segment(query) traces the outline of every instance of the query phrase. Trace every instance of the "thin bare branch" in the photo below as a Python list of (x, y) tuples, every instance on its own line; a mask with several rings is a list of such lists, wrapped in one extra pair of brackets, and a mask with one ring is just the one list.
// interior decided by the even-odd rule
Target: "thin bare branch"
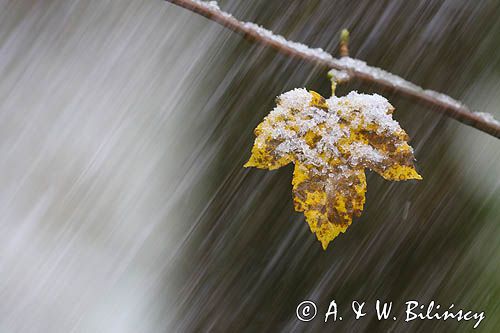
[(369, 66), (363, 61), (347, 57), (337, 59), (321, 49), (313, 49), (303, 44), (286, 40), (284, 37), (275, 34), (253, 23), (239, 21), (230, 14), (220, 10), (215, 2), (206, 2), (195, 0), (165, 0), (174, 4), (204, 16), (240, 34), (246, 39), (273, 48), (283, 54), (329, 68), (349, 73), (350, 78), (373, 84), (385, 90), (393, 91), (429, 108), (434, 111), (441, 113), (460, 122), (485, 132), (500, 139), (500, 123), (488, 114), (479, 112), (473, 112), (460, 102), (446, 95), (430, 90), (426, 90), (398, 76), (375, 67)]

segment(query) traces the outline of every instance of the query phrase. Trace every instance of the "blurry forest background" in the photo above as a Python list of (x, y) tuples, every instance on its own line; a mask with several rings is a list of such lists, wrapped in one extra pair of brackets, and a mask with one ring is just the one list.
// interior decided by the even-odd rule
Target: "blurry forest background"
[[(378, 322), (373, 314), (358, 322), (346, 314), (342, 322), (324, 324), (322, 317), (331, 299), (347, 308), (352, 299), (366, 300), (371, 308), (376, 299), (393, 301), (399, 309), (410, 299), (487, 312), (477, 332), (496, 332), (500, 326), (500, 244), (498, 240), (500, 216), (500, 141), (492, 137), (390, 94), (384, 94), (396, 108), (395, 117), (409, 134), (423, 181), (391, 183), (370, 172), (365, 211), (325, 252), (299, 213), (293, 211), (291, 189), (292, 165), (275, 171), (243, 169), (254, 139), (253, 129), (273, 107), (276, 95), (295, 87), (307, 87), (328, 96), (330, 89), (325, 70), (250, 43), (213, 22), (163, 1), (0, 0), (0, 296), (0, 332), (263, 332), (322, 331), (470, 331), (474, 323), (450, 321), (399, 321)], [(224, 0), (219, 6), (241, 20), (254, 22), (292, 39), (336, 54), (339, 32), (343, 27), (351, 30), (350, 55), (388, 70), (418, 84), (462, 100), (474, 110), (490, 112), (500, 119), (500, 1), (434, 1)], [(320, 315), (308, 324), (297, 321), (294, 308), (305, 298), (316, 301)], [(354, 82), (337, 88), (340, 96), (354, 89), (364, 92), (383, 92)]]

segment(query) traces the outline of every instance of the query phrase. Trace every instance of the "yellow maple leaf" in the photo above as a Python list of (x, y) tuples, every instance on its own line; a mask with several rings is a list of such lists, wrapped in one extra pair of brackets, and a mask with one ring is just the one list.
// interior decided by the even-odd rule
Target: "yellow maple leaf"
[(388, 180), (423, 179), (414, 168), (413, 150), (406, 141), (410, 138), (392, 117), (393, 107), (385, 98), (377, 94), (369, 95), (352, 92), (343, 97), (333, 96), (327, 100), (315, 92), (302, 89), (294, 89), (278, 97), (276, 106), (255, 129), (256, 138), (250, 159), (244, 166), (273, 170), (293, 162), (295, 166), (292, 183), (295, 209), (303, 212), (311, 230), (326, 249), (330, 241), (345, 231), (352, 222), (352, 218), (360, 216), (365, 202), (366, 183), (365, 168), (373, 170)]

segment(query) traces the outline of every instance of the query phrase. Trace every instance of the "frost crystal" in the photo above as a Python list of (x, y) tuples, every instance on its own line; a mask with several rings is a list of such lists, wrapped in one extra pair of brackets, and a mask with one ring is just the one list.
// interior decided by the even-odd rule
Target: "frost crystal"
[(204, 7), (214, 11), (221, 12), (223, 12), (222, 11), (219, 6), (217, 1), (206, 1), (194, 0), (192, 1)]
[(329, 61), (333, 61), (334, 59), (332, 55), (320, 48), (312, 48), (304, 44), (287, 40), (286, 38), (280, 35), (276, 34), (269, 30), (264, 28), (261, 26), (251, 22), (244, 22), (243, 25), (246, 28), (252, 31), (265, 38), (272, 40), (281, 44), (298, 52), (308, 56), (312, 56), (322, 60)]
[(275, 169), (290, 163), (295, 163), (293, 182), (294, 206), (297, 211), (303, 211), (312, 232), (316, 234), (324, 248), (340, 233), (344, 232), (351, 223), (353, 217), (360, 215), (365, 201), (366, 181), (364, 169), (370, 168), (389, 180), (422, 179), (413, 166), (413, 150), (405, 141), (409, 138), (392, 117), (393, 108), (386, 99), (378, 95), (368, 95), (352, 92), (343, 97), (332, 97), (326, 100), (317, 93), (303, 89), (295, 89), (277, 97), (277, 105), (255, 129), (256, 138), (251, 157), (245, 165), (269, 169)]
[(483, 112), (474, 112), (474, 114), (478, 116), (483, 120), (493, 125), (500, 126), (500, 121), (496, 120), (492, 114)]
[(384, 158), (384, 156), (371, 146), (367, 144), (365, 144), (358, 142), (354, 142), (349, 145), (349, 149), (351, 153), (350, 159), (349, 160), (351, 165), (361, 165), (364, 161), (368, 161), (376, 163), (380, 163)]
[(363, 112), (362, 117), (358, 117), (353, 120), (356, 122), (363, 120), (377, 125), (376, 133), (380, 133), (384, 131), (391, 131), (393, 132), (401, 130), (399, 125), (391, 116), (393, 109), (392, 105), (383, 97), (377, 94), (370, 95), (362, 94), (353, 91), (346, 96), (339, 98), (334, 96), (327, 100), (329, 107), (338, 109), (341, 114), (345, 116), (353, 110), (360, 112), (361, 110)]
[(339, 174), (339, 165), (349, 165), (353, 167), (368, 167), (383, 174), (395, 163), (412, 166), (413, 160), (413, 149), (403, 141), (408, 137), (392, 117), (393, 107), (384, 97), (376, 94), (371, 95), (363, 94), (354, 91), (343, 97), (334, 96), (327, 100), (315, 93), (302, 88), (284, 93), (277, 98), (278, 104), (257, 128), (256, 146), (265, 153), (255, 155), (260, 159), (253, 164), (261, 164), (268, 158), (266, 166), (271, 168), (278, 167), (280, 163), (288, 163), (294, 159), (302, 163), (315, 166), (313, 171), (322, 174)]
[(330, 77), (336, 82), (344, 82), (349, 80), (350, 78), (349, 73), (345, 72), (347, 71), (342, 71), (335, 69), (331, 69), (328, 73), (329, 77)]
[[(305, 55), (315, 57), (322, 60), (327, 61), (335, 61), (332, 55), (320, 48), (312, 48), (304, 44), (287, 40), (286, 38), (280, 35), (276, 34), (269, 30), (257, 24), (250, 22), (241, 22), (242, 26), (247, 30), (251, 31), (263, 37), (274, 41)], [(235, 18), (230, 14), (221, 10), (217, 2), (215, 1), (206, 1), (194, 0), (192, 1), (227, 18)]]
[(300, 110), (308, 107), (312, 99), (311, 94), (307, 90), (303, 89), (295, 89), (288, 92), (284, 93), (278, 97), (279, 104), (282, 108), (289, 109), (293, 109)]
[(191, 0), (194, 2), (205, 8), (218, 13), (219, 14), (227, 18), (234, 18), (232, 15), (226, 12), (221, 10), (219, 6), (217, 1), (207, 1), (195, 0)]
[(334, 59), (334, 63), (339, 67), (345, 70), (350, 70), (362, 73), (371, 77), (378, 80), (384, 81), (395, 87), (402, 87), (410, 90), (419, 91), (423, 91), (423, 89), (416, 85), (398, 76), (379, 68), (370, 66), (366, 62), (348, 57), (343, 57), (339, 59)]

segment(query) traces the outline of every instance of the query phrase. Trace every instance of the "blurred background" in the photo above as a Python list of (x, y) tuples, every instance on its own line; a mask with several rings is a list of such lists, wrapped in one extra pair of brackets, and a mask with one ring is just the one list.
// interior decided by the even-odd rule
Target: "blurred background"
[[(323, 315), (332, 299), (345, 308), (355, 299), (365, 300), (371, 308), (377, 299), (394, 302), (399, 310), (409, 299), (486, 312), (486, 318), (476, 331), (497, 332), (500, 326), (500, 244), (498, 240), (500, 216), (500, 142), (491, 136), (413, 104), (396, 95), (384, 94), (396, 108), (395, 117), (410, 135), (423, 181), (391, 183), (368, 171), (368, 190), (364, 214), (324, 252), (301, 215), (293, 210), (291, 189), (292, 165), (273, 171), (242, 168), (254, 141), (253, 129), (272, 108), (277, 94), (302, 86), (330, 96), (326, 70), (250, 43), (209, 20), (162, 1), (0, 0), (0, 332), (288, 332), (333, 330), (345, 332), (377, 331), (446, 332), (472, 331), (473, 322), (439, 321), (377, 321), (373, 313), (358, 322), (346, 314), (343, 321), (325, 324)], [(336, 54), (340, 29), (351, 30), (350, 55), (388, 70), (418, 84), (462, 100), (473, 109), (500, 116), (500, 1), (434, 1), (224, 0), (218, 5), (240, 19), (257, 23), (289, 38)], [(305, 299), (316, 301), (320, 316), (305, 324), (295, 318), (295, 307)], [(351, 90), (384, 93), (376, 88), (352, 82), (338, 88), (339, 96)]]

